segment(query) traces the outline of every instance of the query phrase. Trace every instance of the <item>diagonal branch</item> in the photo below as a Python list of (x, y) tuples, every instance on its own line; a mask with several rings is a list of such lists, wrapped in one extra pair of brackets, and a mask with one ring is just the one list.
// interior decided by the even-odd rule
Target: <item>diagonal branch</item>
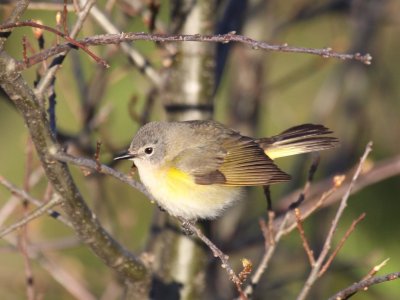
[[(49, 181), (52, 185), (56, 193), (60, 194), (63, 198), (63, 208), (70, 219), (78, 236), (107, 265), (124, 278), (125, 282), (135, 285), (139, 282), (142, 284), (148, 282), (148, 271), (142, 261), (137, 258), (120, 245), (101, 225), (95, 215), (88, 207), (74, 182), (70, 173), (66, 165), (52, 158), (50, 152), (59, 148), (59, 145), (55, 142), (49, 129), (48, 122), (44, 116), (37, 99), (27, 83), (15, 69), (15, 61), (4, 52), (0, 52), (0, 82), (2, 87), (13, 102), (23, 117), (30, 134), (43, 168)], [(137, 297), (148, 291), (142, 286), (141, 294), (139, 291)]]
[(386, 275), (373, 277), (353, 284), (345, 289), (339, 292), (333, 296), (328, 299), (331, 300), (340, 300), (349, 299), (351, 296), (360, 291), (365, 290), (369, 287), (373, 285), (389, 281), (395, 280), (400, 278), (400, 272), (395, 272)]
[(5, 228), (0, 230), (0, 238), (20, 228), (28, 223), (33, 220), (41, 216), (46, 213), (49, 209), (57, 205), (62, 203), (62, 198), (57, 194), (55, 194), (53, 198), (49, 201), (45, 203), (19, 221)]

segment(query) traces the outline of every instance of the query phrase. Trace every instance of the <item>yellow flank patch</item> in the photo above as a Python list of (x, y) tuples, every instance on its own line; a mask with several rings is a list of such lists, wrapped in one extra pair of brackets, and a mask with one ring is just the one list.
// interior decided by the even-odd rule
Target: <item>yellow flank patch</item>
[(180, 197), (182, 194), (187, 196), (194, 191), (196, 191), (199, 187), (194, 181), (192, 176), (176, 168), (172, 167), (166, 171), (165, 176), (165, 180), (167, 188), (167, 193), (168, 191), (170, 197)]
[(167, 170), (167, 180), (170, 181), (178, 181), (176, 182), (182, 181), (188, 183), (194, 183), (192, 177), (184, 172), (176, 168), (172, 167)]

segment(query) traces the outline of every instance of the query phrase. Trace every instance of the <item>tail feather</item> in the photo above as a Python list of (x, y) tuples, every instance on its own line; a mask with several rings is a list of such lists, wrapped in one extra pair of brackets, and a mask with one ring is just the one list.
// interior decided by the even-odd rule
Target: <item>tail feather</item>
[(256, 141), (269, 157), (272, 159), (294, 155), (298, 154), (324, 150), (336, 147), (339, 142), (337, 138), (334, 137), (324, 136), (333, 132), (322, 125), (308, 124), (305, 124), (293, 127), (275, 136), (268, 138), (263, 138)]

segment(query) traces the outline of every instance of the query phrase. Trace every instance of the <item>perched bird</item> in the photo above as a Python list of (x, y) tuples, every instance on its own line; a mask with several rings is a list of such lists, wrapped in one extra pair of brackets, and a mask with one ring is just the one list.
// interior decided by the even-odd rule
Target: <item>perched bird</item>
[(293, 127), (277, 135), (267, 138), (257, 139), (245, 136), (215, 121), (197, 121), (179, 122), (151, 122), (141, 127), (133, 139), (127, 152), (115, 159), (128, 159), (133, 161), (138, 170), (141, 181), (160, 206), (170, 214), (187, 220), (208, 219), (215, 218), (241, 198), (243, 187), (248, 186), (265, 186), (290, 180), (290, 176), (276, 166), (272, 159), (298, 154), (329, 149), (338, 145), (338, 141), (335, 137), (325, 136), (333, 132), (321, 125), (306, 124)]

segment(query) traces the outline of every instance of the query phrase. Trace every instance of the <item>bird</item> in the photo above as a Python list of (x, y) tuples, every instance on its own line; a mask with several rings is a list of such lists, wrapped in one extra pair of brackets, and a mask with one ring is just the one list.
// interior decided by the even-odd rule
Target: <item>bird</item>
[(141, 127), (133, 138), (129, 148), (126, 152), (114, 159), (116, 160), (131, 159), (138, 171), (140, 179), (159, 206), (173, 216), (187, 220), (214, 219), (218, 217), (227, 209), (239, 201), (243, 196), (244, 187), (251, 186), (268, 186), (276, 183), (288, 181), (291, 177), (275, 164), (274, 159), (299, 154), (329, 149), (338, 145), (338, 138), (326, 135), (333, 133), (323, 125), (309, 124), (304, 124), (292, 127), (274, 136), (265, 138), (254, 138), (246, 136), (216, 121), (210, 120), (194, 120), (190, 121), (157, 121), (148, 123)]

